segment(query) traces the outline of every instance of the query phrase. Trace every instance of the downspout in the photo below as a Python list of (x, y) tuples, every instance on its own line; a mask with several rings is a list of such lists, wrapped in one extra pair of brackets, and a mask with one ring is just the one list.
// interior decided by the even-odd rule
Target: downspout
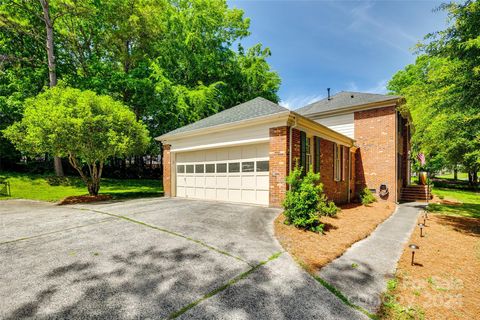
[(351, 188), (350, 184), (351, 176), (351, 149), (349, 146), (348, 150), (349, 154), (348, 167), (348, 179), (347, 186), (348, 184), (347, 193), (347, 202), (350, 203), (350, 198)]
[(289, 163), (288, 172), (289, 174), (292, 168), (292, 153), (293, 149), (292, 147), (293, 129), (297, 127), (297, 118), (294, 116), (295, 121), (293, 126), (290, 126), (289, 135)]
[(395, 164), (395, 188), (396, 186), (395, 193), (395, 203), (399, 204), (398, 203), (398, 192), (399, 194), (398, 185), (398, 140), (399, 136), (398, 134), (399, 130), (398, 115), (399, 115), (398, 111), (396, 111), (395, 116)]

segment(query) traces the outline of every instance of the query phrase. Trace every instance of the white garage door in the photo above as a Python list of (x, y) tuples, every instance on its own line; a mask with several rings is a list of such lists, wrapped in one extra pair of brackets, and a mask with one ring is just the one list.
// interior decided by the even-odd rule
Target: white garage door
[(258, 144), (239, 147), (222, 148), (176, 154), (176, 196), (181, 197), (238, 202), (269, 205), (269, 144)]

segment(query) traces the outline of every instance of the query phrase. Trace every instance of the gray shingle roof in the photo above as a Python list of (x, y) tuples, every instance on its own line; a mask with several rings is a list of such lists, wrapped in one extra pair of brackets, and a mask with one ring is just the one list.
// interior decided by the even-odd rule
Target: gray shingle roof
[(181, 127), (169, 132), (162, 136), (169, 136), (181, 133), (212, 127), (225, 124), (248, 120), (264, 116), (272, 115), (278, 113), (289, 111), (289, 110), (260, 96), (251, 100), (215, 114), (188, 125)]
[(362, 105), (371, 103), (391, 100), (401, 98), (400, 96), (355, 92), (342, 91), (332, 96), (330, 100), (326, 98), (308, 105), (294, 111), (302, 115), (306, 115), (329, 111), (338, 110), (350, 107)]

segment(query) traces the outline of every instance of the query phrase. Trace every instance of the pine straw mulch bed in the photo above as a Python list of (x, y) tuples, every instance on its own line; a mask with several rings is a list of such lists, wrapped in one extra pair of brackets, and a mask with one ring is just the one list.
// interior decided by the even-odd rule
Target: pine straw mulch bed
[(359, 204), (350, 204), (341, 206), (341, 210), (336, 217), (322, 217), (321, 222), (325, 224), (324, 234), (320, 234), (299, 229), (291, 225), (284, 225), (285, 217), (282, 213), (276, 218), (274, 223), (275, 235), (285, 250), (289, 252), (307, 271), (314, 273), (327, 264), (343, 254), (352, 244), (368, 236), (377, 226), (391, 215), (395, 209), (395, 204), (386, 202), (377, 202), (368, 206), (364, 206)]
[(74, 196), (70, 196), (65, 198), (58, 203), (58, 205), (76, 204), (81, 203), (87, 203), (91, 202), (104, 201), (111, 200), (113, 196), (105, 194), (101, 194), (101, 195), (94, 196), (88, 195)]
[[(418, 226), (414, 231), (399, 262), (396, 274), (397, 282), (396, 288), (390, 292), (400, 306), (399, 310), (411, 310), (413, 318), (438, 319), (478, 319), (480, 312), (480, 219), (436, 214), (430, 214), (426, 222), (425, 236), (421, 238)], [(387, 308), (383, 308), (383, 317), (389, 319), (398, 319), (400, 312)], [(411, 266), (411, 252), (408, 245), (412, 243), (417, 244), (420, 248), (415, 254), (415, 265)], [(419, 222), (423, 223), (423, 217)]]

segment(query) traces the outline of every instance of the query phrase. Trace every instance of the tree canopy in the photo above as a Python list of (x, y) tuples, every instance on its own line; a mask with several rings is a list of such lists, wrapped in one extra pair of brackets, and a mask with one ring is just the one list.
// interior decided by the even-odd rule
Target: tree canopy
[[(145, 125), (136, 120), (135, 114), (126, 106), (108, 96), (97, 95), (92, 91), (82, 91), (78, 89), (66, 88), (58, 86), (47, 90), (35, 97), (25, 100), (25, 107), (23, 119), (4, 130), (4, 134), (20, 150), (31, 155), (39, 155), (45, 153), (60, 157), (68, 157), (70, 163), (79, 173), (86, 184), (91, 195), (98, 195), (103, 166), (106, 160), (110, 157), (142, 154), (149, 143), (148, 132)], [(87, 173), (83, 171), (84, 166), (89, 169)]]
[(442, 5), (439, 9), (447, 11), (450, 23), (448, 29), (427, 35), (424, 42), (418, 45), (418, 55), (416, 62), (395, 74), (389, 83), (388, 88), (391, 92), (403, 95), (406, 99), (405, 108), (410, 111), (413, 120), (414, 132), (412, 139), (415, 152), (424, 152), (427, 156), (427, 162), (431, 169), (439, 169), (446, 166), (454, 166), (461, 165), (470, 175), (470, 183), (477, 183), (477, 173), (480, 169), (480, 10), (480, 3), (476, 1), (467, 1), (463, 3), (451, 3)]
[[(86, 0), (48, 0), (55, 39), (56, 71), (59, 80), (69, 86), (110, 96), (128, 106), (148, 126), (151, 136), (156, 136), (258, 96), (277, 101), (280, 79), (277, 73), (271, 70), (267, 60), (271, 52), (260, 44), (244, 50), (241, 40), (249, 35), (250, 20), (245, 17), (242, 10), (229, 8), (225, 0), (110, 0), (106, 1)], [(19, 119), (24, 99), (37, 95), (48, 82), (47, 55), (45, 51), (45, 26), (41, 20), (42, 8), (39, 1), (10, 0), (0, 4), (0, 117), (5, 118), (5, 126)]]

